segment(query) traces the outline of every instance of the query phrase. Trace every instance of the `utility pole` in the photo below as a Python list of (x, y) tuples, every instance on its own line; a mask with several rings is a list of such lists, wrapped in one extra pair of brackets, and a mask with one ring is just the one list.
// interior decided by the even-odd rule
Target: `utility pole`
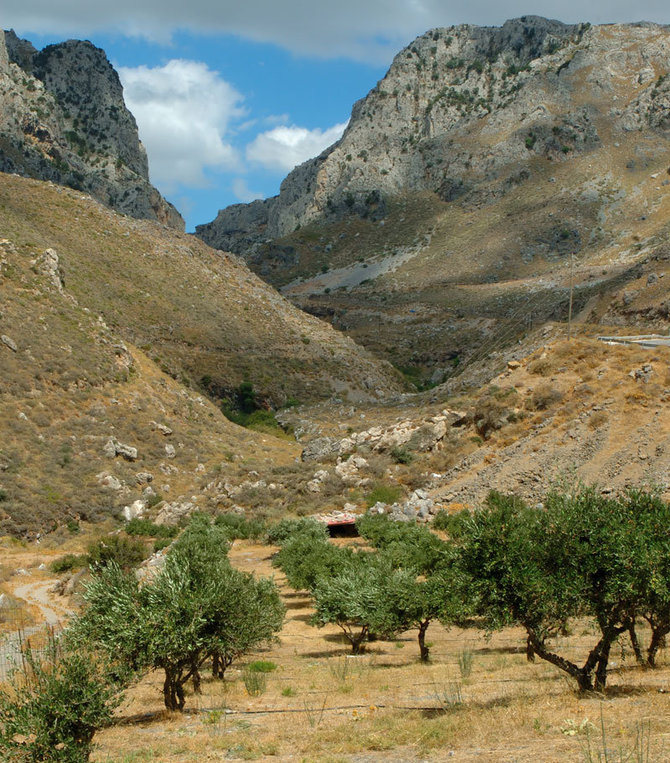
[(571, 252), (570, 284), (569, 300), (568, 321), (568, 341), (572, 340), (571, 339), (571, 332), (572, 314), (573, 302), (574, 280), (574, 253)]

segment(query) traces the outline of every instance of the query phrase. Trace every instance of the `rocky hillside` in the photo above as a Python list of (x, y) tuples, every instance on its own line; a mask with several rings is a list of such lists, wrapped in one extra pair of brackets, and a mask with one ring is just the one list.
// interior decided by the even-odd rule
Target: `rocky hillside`
[[(385, 196), (430, 189), (447, 201), (462, 195), (480, 180), (494, 187), (511, 164), (527, 164), (526, 125), (543, 125), (541, 145), (533, 146), (533, 152), (559, 154), (562, 148), (561, 136), (571, 128), (579, 132), (570, 139), (584, 148), (598, 140), (583, 112), (573, 114), (574, 126), (563, 125), (545, 108), (537, 107), (547, 96), (538, 100), (538, 89), (558, 91), (550, 96), (566, 110), (571, 95), (559, 76), (583, 42), (586, 26), (570, 26), (536, 17), (525, 17), (496, 28), (464, 26), (429, 31), (397, 55), (389, 71), (368, 96), (354, 105), (349, 125), (342, 139), (316, 158), (299, 166), (284, 180), (279, 197), (246, 205), (236, 205), (221, 211), (213, 223), (198, 227), (198, 234), (211, 243), (240, 253), (245, 234), (256, 232), (257, 242), (263, 237), (279, 238), (314, 220), (340, 218), (355, 213), (378, 220), (385, 216)], [(503, 131), (504, 150), (474, 152), (463, 142), (473, 126), (490, 134)], [(556, 123), (562, 132), (551, 130)]]
[(648, 329), (668, 330), (665, 289), (638, 309), (631, 300), (620, 310), (628, 284), (654, 274), (667, 248), (669, 219), (667, 142), (670, 126), (669, 28), (653, 25), (573, 26), (526, 16), (494, 29), (463, 26), (429, 31), (398, 54), (384, 79), (354, 109), (344, 137), (320, 156), (300, 166), (285, 179), (278, 197), (222, 210), (215, 221), (197, 229), (202, 239), (242, 253), (254, 269), (306, 310), (326, 318), (377, 353), (404, 367), (423, 383), (439, 381), (546, 320), (567, 318), (570, 286), (574, 285), (575, 311), (588, 310), (582, 316), (635, 322)]
[(116, 211), (138, 218), (156, 220), (170, 227), (183, 229), (184, 223), (180, 215), (149, 182), (147, 155), (139, 140), (135, 119), (125, 106), (121, 82), (103, 51), (88, 42), (71, 40), (37, 51), (32, 44), (9, 31), (0, 35), (0, 170), (51, 181), (88, 193)]
[[(285, 413), (298, 431), (303, 432), (303, 458), (310, 467), (306, 490), (322, 496), (334, 506), (360, 513), (367, 508), (361, 488), (384, 484), (388, 495), (374, 509), (402, 519), (418, 517), (425, 520), (441, 509), (452, 511), (480, 506), (491, 489), (518, 495), (531, 502), (541, 501), (551, 483), (579, 479), (609, 494), (638, 486), (656, 487), (670, 500), (670, 349), (666, 346), (646, 349), (635, 345), (610, 344), (583, 335), (566, 342), (561, 327), (548, 325), (519, 351), (519, 360), (510, 360), (502, 373), (490, 376), (483, 385), (451, 396), (444, 387), (384, 404), (329, 407), (321, 405)], [(332, 500), (333, 479), (349, 489), (348, 505)]]
[(261, 404), (278, 406), (327, 398), (375, 399), (403, 389), (396, 373), (321, 321), (300, 312), (249, 271), (238, 258), (215, 252), (197, 239), (149, 221), (134, 220), (117, 214), (90, 197), (58, 185), (0, 173), (0, 368), (0, 533), (36, 533), (74, 518), (100, 519), (138, 501), (156, 502), (153, 492), (178, 507), (200, 505), (201, 491), (215, 476), (230, 478), (256, 470), (265, 472), (293, 462), (301, 450), (294, 442), (240, 428), (222, 416), (221, 397), (233, 396), (243, 381), (251, 383)]

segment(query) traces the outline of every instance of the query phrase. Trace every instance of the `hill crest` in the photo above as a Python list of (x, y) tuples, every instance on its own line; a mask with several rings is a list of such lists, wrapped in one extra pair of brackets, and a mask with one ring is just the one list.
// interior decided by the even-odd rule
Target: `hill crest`
[(146, 152), (139, 139), (135, 119), (125, 106), (120, 80), (104, 52), (87, 41), (71, 40), (36, 50), (30, 42), (18, 38), (12, 30), (0, 34), (0, 171), (51, 181), (88, 193), (115, 210), (133, 217), (151, 219), (173, 228), (184, 229), (184, 221), (176, 210), (150, 183)]

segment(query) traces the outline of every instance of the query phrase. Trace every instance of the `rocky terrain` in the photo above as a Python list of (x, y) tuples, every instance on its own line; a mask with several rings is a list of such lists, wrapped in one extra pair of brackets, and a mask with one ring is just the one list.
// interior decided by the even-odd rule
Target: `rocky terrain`
[[(101, 51), (74, 41), (38, 52), (9, 33), (0, 43), (1, 157), (10, 173), (0, 173), (0, 677), (3, 682), (23, 638), (76, 612), (91, 550), (136, 541), (144, 558), (137, 578), (147, 580), (161, 567), (177, 530), (194, 511), (214, 515), (236, 534), (228, 555), (235, 569), (276, 577), (287, 612), (280, 639), (235, 661), (222, 681), (206, 672), (185, 713), (163, 712), (163, 675), (153, 671), (130, 686), (114, 722), (97, 732), (92, 760), (304, 760), (399, 761), (451, 758), (464, 761), (608, 759), (666, 760), (668, 657), (662, 648), (656, 670), (638, 667), (625, 632), (610, 655), (607, 691), (578, 693), (546, 660), (529, 661), (528, 634), (515, 627), (487, 634), (471, 621), (430, 624), (430, 662), (418, 662), (415, 631), (372, 640), (364, 654), (351, 656), (338, 627), (310, 628), (313, 601), (272, 565), (278, 548), (256, 542), (278, 518), (311, 516), (349, 526), (365, 512), (421, 523), (480, 506), (491, 489), (515, 494), (538, 508), (553, 485), (569, 490), (579, 479), (608, 497), (631, 487), (651, 488), (670, 501), (670, 215), (668, 138), (670, 33), (659, 26), (569, 26), (528, 17), (495, 29), (460, 28), (430, 31), (398, 55), (387, 77), (359, 105), (341, 142), (289, 175), (278, 198), (224, 211), (204, 235), (239, 256), (185, 234), (146, 179), (146, 163), (130, 114), (120, 109), (118, 84)], [(554, 639), (571, 659), (584, 659), (593, 646), (594, 622), (579, 616)], [(77, 103), (72, 88), (85, 61), (100, 98)], [(622, 336), (656, 332), (667, 336), (640, 344)], [(369, 549), (361, 538), (339, 537), (333, 543)], [(646, 622), (636, 623), (644, 645), (650, 642)]]
[(139, 140), (135, 119), (126, 108), (120, 79), (102, 50), (85, 41), (71, 40), (37, 51), (30, 42), (18, 38), (13, 31), (0, 33), (0, 171), (56, 182), (87, 193), (118, 212), (138, 218), (156, 220), (172, 228), (183, 229), (184, 223), (176, 209), (150, 184), (146, 152)]
[[(376, 405), (325, 409), (322, 405), (286, 413), (297, 431), (304, 431), (303, 458), (307, 464), (322, 463), (314, 471), (311, 489), (319, 492), (334, 472), (348, 486), (372, 485), (378, 477), (380, 454), (388, 454), (385, 480), (402, 488), (398, 500), (374, 505), (371, 511), (389, 513), (399, 519), (429, 520), (437, 511), (478, 507), (492, 488), (516, 494), (532, 502), (540, 502), (549, 484), (579, 479), (609, 494), (639, 485), (658, 487), (670, 499), (669, 447), (670, 348), (642, 348), (635, 345), (614, 345), (583, 335), (568, 342), (557, 325), (536, 339), (533, 352), (530, 341), (519, 353), (520, 360), (510, 359), (504, 371), (482, 386), (454, 396), (439, 388), (404, 401)], [(367, 510), (360, 502), (350, 510)]]
[(254, 270), (306, 310), (324, 318), (406, 372), (422, 385), (439, 383), (490, 352), (492, 348), (513, 342), (548, 319), (565, 320), (572, 286), (575, 310), (594, 310), (593, 320), (632, 321), (652, 331), (670, 327), (664, 297), (652, 301), (631, 283), (653, 274), (668, 252), (668, 134), (670, 30), (657, 24), (572, 26), (528, 16), (493, 29), (468, 26), (430, 30), (398, 54), (385, 77), (354, 109), (343, 138), (316, 158), (298, 167), (285, 179), (278, 197), (222, 210), (215, 221), (196, 230), (205, 241), (241, 253)]
[[(466, 26), (430, 30), (397, 55), (389, 71), (368, 96), (354, 105), (349, 125), (342, 139), (318, 156), (297, 168), (285, 179), (278, 197), (245, 205), (236, 205), (221, 211), (213, 223), (198, 227), (198, 234), (211, 243), (241, 253), (254, 231), (258, 244), (266, 238), (280, 238), (315, 220), (341, 218), (356, 214), (380, 221), (386, 216), (385, 197), (411, 191), (432, 190), (447, 202), (462, 196), (484, 179), (492, 194), (497, 180), (513, 186), (512, 178), (502, 176), (511, 165), (527, 165), (526, 129), (536, 128), (543, 136), (541, 145), (532, 145), (533, 153), (560, 155), (563, 127), (555, 131), (551, 128), (560, 122), (546, 105), (538, 106), (549, 98), (560, 103), (563, 112), (570, 108), (570, 87), (559, 78), (583, 43), (587, 25), (570, 26), (536, 17), (523, 17), (495, 29)], [(586, 112), (575, 115), (571, 141), (581, 150), (592, 148), (599, 140)], [(484, 156), (481, 138), (466, 153), (465, 138), (472, 128), (503, 139), (504, 145)], [(515, 136), (508, 133), (522, 112), (524, 116), (516, 125)]]
[[(320, 218), (294, 218), (300, 229), (259, 247), (250, 227), (244, 233), (247, 260), (313, 316), (294, 307), (248, 269), (243, 259), (154, 222), (124, 218), (83, 192), (7, 174), (0, 176), (2, 310), (0, 315), (1, 391), (0, 507), (4, 529), (21, 535), (48, 529), (68, 519), (145, 514), (172, 522), (197, 508), (268, 514), (379, 510), (426, 519), (442, 507), (476, 505), (493, 485), (538, 500), (548, 481), (576, 466), (579, 476), (614, 489), (645, 480), (667, 487), (667, 434), (660, 425), (667, 402), (666, 350), (606, 346), (594, 338), (597, 334), (667, 331), (670, 326), (667, 263), (670, 259), (668, 182), (664, 116), (667, 30), (655, 26), (570, 27), (529, 17), (495, 29), (462, 28), (430, 31), (398, 55), (386, 78), (356, 109), (342, 142), (290, 175), (279, 198), (246, 207), (269, 235), (283, 233), (261, 211), (287, 204), (286, 187), (315, 200), (333, 181), (346, 201), (326, 204)], [(37, 54), (30, 45), (7, 34), (7, 71), (40, 74), (21, 86), (29, 94), (69, 88), (49, 67), (66, 52)], [(271, 421), (274, 411), (285, 429), (242, 430), (223, 416), (245, 391)], [(434, 183), (440, 171), (459, 166), (472, 182), (458, 194)], [(346, 199), (376, 178), (379, 182), (367, 208)], [(624, 434), (634, 416), (639, 457), (630, 459)], [(471, 102), (442, 93), (446, 81), (459, 92), (489, 93)], [(569, 301), (579, 341), (564, 343)], [(373, 138), (384, 116), (389, 144)], [(141, 170), (141, 155), (131, 149), (126, 162)], [(321, 191), (304, 175), (310, 167), (318, 174)], [(572, 139), (561, 133), (571, 113)], [(378, 155), (361, 155), (365, 139)], [(470, 168), (457, 163), (467, 146)], [(428, 122), (414, 119), (430, 105)]]
[(211, 250), (199, 240), (149, 221), (134, 220), (113, 212), (89, 196), (49, 183), (0, 173), (0, 290), (3, 299), (0, 308), (0, 527), (4, 532), (33, 533), (50, 529), (72, 517), (100, 519), (138, 501), (188, 498), (211, 480), (212, 473), (276, 469), (300, 455), (295, 442), (246, 430), (226, 420), (219, 406), (223, 397), (233, 398), (243, 381), (252, 386), (263, 408), (336, 397), (362, 401), (400, 392), (404, 385), (390, 365), (381, 363), (323, 322), (299, 311), (249, 271), (238, 258)]

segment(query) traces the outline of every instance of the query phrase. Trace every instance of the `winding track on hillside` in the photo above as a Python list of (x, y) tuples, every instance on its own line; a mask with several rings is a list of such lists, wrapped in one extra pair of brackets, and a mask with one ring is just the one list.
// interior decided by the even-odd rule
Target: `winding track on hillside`
[(23, 642), (31, 636), (42, 631), (45, 626), (58, 630), (63, 626), (63, 622), (71, 612), (69, 608), (59, 607), (54, 602), (50, 592), (57, 580), (50, 578), (25, 583), (16, 586), (13, 591), (13, 595), (39, 610), (43, 620), (40, 624), (11, 632), (0, 641), (0, 680), (6, 677), (13, 667), (20, 663)]

